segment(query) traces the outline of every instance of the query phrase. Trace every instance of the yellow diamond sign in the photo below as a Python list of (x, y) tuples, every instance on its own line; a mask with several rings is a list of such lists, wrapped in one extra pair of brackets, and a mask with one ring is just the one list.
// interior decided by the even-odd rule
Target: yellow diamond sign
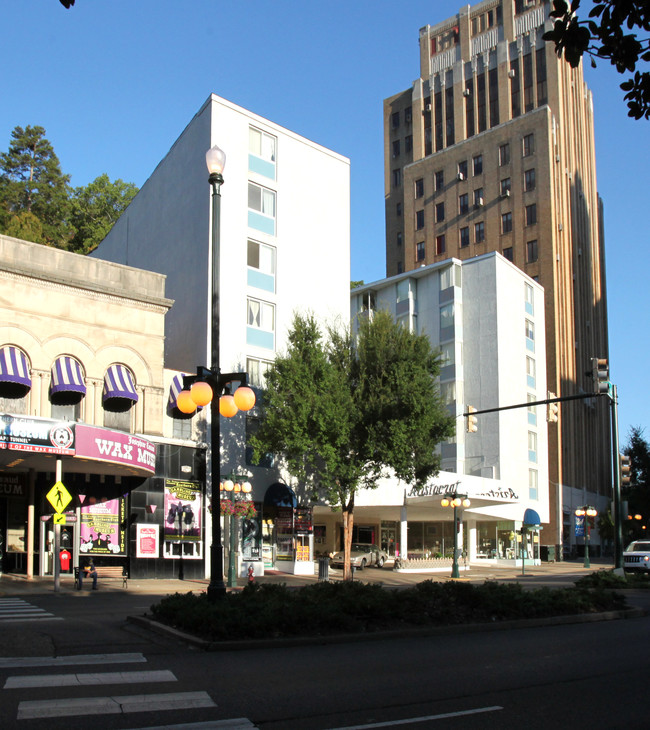
[(65, 509), (72, 499), (72, 497), (62, 482), (58, 481), (47, 494), (46, 498), (57, 513), (62, 513)]

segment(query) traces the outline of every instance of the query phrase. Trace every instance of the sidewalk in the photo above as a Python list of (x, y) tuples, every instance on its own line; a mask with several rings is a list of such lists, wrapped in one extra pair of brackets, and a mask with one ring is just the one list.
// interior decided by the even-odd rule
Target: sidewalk
[[(583, 561), (566, 561), (525, 567), (523, 574), (521, 568), (504, 568), (494, 565), (471, 565), (467, 571), (461, 571), (460, 582), (482, 583), (488, 580), (495, 580), (499, 582), (520, 583), (525, 586), (538, 587), (569, 587), (579, 578), (601, 569), (612, 569), (613, 561), (606, 559), (593, 559), (590, 568), (584, 568)], [(149, 595), (165, 595), (174, 593), (205, 592), (209, 583), (208, 579), (183, 580), (166, 578), (162, 579), (129, 579), (127, 588), (123, 590), (121, 581), (98, 581), (99, 592), (122, 592)], [(398, 573), (387, 567), (381, 569), (367, 568), (363, 571), (355, 571), (354, 579), (370, 583), (380, 583), (389, 588), (397, 588), (412, 585), (426, 580), (443, 581), (451, 580), (450, 571), (431, 573)], [(23, 574), (0, 574), (0, 596), (48, 594), (54, 592), (54, 580), (52, 576), (28, 579)], [(266, 575), (255, 580), (259, 583), (283, 583), (289, 586), (304, 586), (318, 581), (318, 575), (297, 576), (275, 571), (268, 571)], [(73, 576), (68, 574), (60, 576), (60, 593), (84, 594), (91, 588), (87, 580), (81, 592), (75, 591)], [(332, 582), (342, 580), (342, 570), (329, 569), (329, 578)], [(238, 588), (242, 589), (247, 582), (241, 577), (238, 581)]]

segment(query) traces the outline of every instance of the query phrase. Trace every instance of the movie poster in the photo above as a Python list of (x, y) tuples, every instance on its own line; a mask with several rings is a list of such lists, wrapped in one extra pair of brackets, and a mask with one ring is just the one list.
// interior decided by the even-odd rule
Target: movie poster
[(172, 542), (197, 542), (201, 541), (202, 521), (202, 495), (200, 485), (195, 482), (181, 480), (165, 479), (164, 508), (164, 540)]
[(125, 497), (109, 500), (104, 498), (97, 502), (91, 497), (81, 508), (80, 539), (80, 552), (84, 555), (108, 555), (121, 556), (126, 555), (126, 533), (124, 529), (126, 521), (126, 501)]

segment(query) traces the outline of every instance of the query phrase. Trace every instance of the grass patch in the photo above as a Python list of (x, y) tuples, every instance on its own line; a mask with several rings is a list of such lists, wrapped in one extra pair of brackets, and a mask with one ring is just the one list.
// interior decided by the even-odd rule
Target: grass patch
[(378, 585), (359, 582), (322, 582), (301, 588), (289, 588), (284, 584), (248, 584), (241, 592), (229, 593), (217, 602), (210, 603), (205, 594), (172, 594), (150, 608), (156, 620), (207, 640), (215, 641), (359, 633), (423, 626), (439, 626), (568, 615), (622, 609), (626, 602), (621, 595), (599, 586), (595, 588), (579, 587), (572, 588), (525, 590), (518, 584), (505, 584), (489, 581), (481, 585), (457, 582), (436, 582), (428, 580), (406, 589), (388, 589)]

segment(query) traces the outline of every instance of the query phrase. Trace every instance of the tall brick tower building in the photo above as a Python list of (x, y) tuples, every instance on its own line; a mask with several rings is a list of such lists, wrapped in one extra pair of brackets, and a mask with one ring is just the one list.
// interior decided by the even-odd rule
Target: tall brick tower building
[[(552, 26), (549, 3), (538, 0), (487, 0), (473, 6), (463, 6), (455, 17), (419, 30), (420, 75), (410, 88), (384, 101), (386, 232), (387, 276), (393, 275), (450, 257), (464, 259), (496, 250), (541, 284), (545, 291), (547, 383), (549, 391), (561, 396), (592, 393), (591, 357), (608, 357), (608, 347), (602, 204), (597, 192), (592, 97), (583, 79), (582, 68), (572, 69), (555, 55), (553, 45), (542, 41), (542, 34)], [(592, 500), (604, 504), (611, 488), (611, 455), (607, 398), (587, 398), (562, 403), (558, 423), (548, 423), (550, 519), (542, 534), (542, 543), (560, 548), (571, 530), (574, 505)], [(527, 363), (529, 377), (535, 379), (534, 342)], [(546, 428), (543, 409), (538, 408), (537, 428)]]

